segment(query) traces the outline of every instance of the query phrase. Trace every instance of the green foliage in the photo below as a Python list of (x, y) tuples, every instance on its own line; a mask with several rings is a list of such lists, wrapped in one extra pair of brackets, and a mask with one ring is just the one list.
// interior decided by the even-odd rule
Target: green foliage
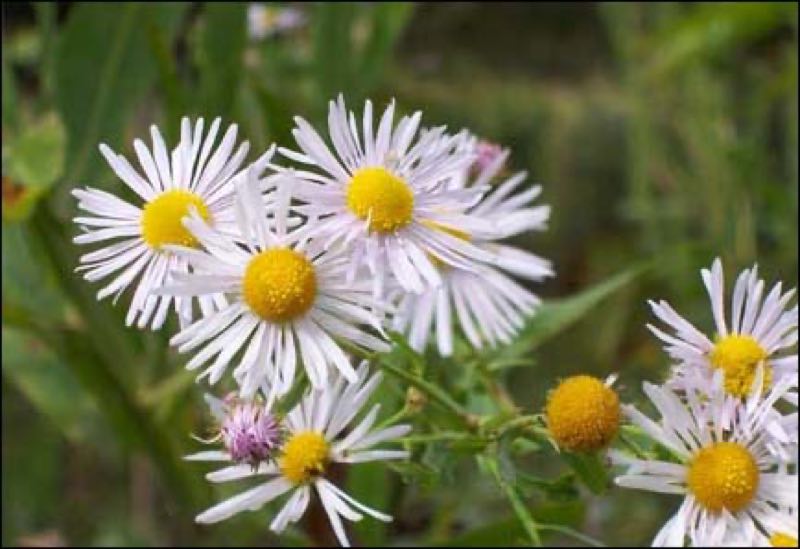
[[(67, 543), (249, 545), (272, 543), (311, 545), (305, 522), (278, 539), (267, 534), (266, 510), (213, 528), (193, 528), (192, 515), (215, 500), (201, 472), (180, 461), (181, 454), (198, 450), (189, 437), (208, 421), (193, 374), (166, 344), (174, 325), (156, 335), (123, 328), (126, 296), (116, 306), (95, 300), (96, 289), (74, 272), (80, 250), (72, 244), (74, 203), (68, 191), (85, 184), (129, 197), (96, 148), (103, 141), (136, 163), (130, 142), (156, 123), (174, 147), (180, 116), (225, 117), (251, 142), (250, 159), (274, 142), (291, 147), (294, 114), (324, 123), (327, 102), (341, 91), (355, 110), (367, 96), (377, 104), (396, 96), (400, 110), (424, 109), (424, 125), (465, 126), (514, 150), (507, 172), (531, 167), (553, 209), (552, 227), (545, 234), (515, 239), (514, 244), (554, 260), (557, 279), (531, 286), (545, 298), (513, 343), (477, 353), (459, 338), (452, 358), (442, 360), (432, 348), (418, 354), (398, 335), (390, 354), (363, 356), (387, 375), (378, 396), (385, 425), (408, 421), (415, 428), (403, 441), (411, 460), (348, 468), (345, 488), (363, 503), (395, 514), (393, 525), (366, 519), (353, 525), (353, 539), (365, 545), (432, 543), (443, 546), (558, 544), (601, 545), (583, 533), (589, 520), (610, 544), (646, 543), (666, 515), (665, 503), (638, 500), (609, 488), (609, 471), (601, 456), (558, 453), (535, 407), (556, 378), (578, 371), (620, 373), (619, 392), (626, 401), (638, 398), (638, 379), (662, 376), (664, 361), (644, 329), (647, 298), (665, 297), (700, 322), (709, 313), (697, 271), (720, 253), (729, 272), (757, 259), (769, 278), (797, 279), (797, 5), (785, 3), (602, 4), (597, 7), (518, 5), (498, 9), (480, 4), (322, 3), (299, 6), (308, 19), (307, 27), (259, 40), (247, 36), (247, 3), (69, 4), (36, 2), (32, 22), (5, 11), (2, 60), (3, 190), (3, 543), (18, 546), (22, 536), (55, 530)], [(634, 454), (670, 459), (670, 454), (637, 430), (623, 425), (617, 443)], [(278, 406), (289, 411), (309, 385), (303, 377)], [(411, 386), (425, 397), (415, 408), (403, 403)], [(75, 480), (75, 470), (91, 472), (89, 484)]]
[[(36, 203), (62, 175), (64, 168), (65, 138), (64, 128), (56, 115), (52, 113), (30, 126), (26, 126), (20, 134), (12, 138), (7, 146), (7, 174), (13, 184), (20, 187), (21, 198), (3, 204), (3, 217), (7, 220), (19, 221), (29, 216)], [(46, 158), (46, 162), (41, 161)]]
[(174, 32), (178, 16), (186, 7), (178, 3), (163, 3), (146, 7), (137, 3), (116, 4), (79, 4), (73, 10), (58, 39), (55, 64), (55, 101), (67, 131), (69, 167), (65, 180), (73, 182), (85, 181), (94, 183), (106, 168), (96, 148), (99, 142), (107, 142), (113, 149), (121, 146), (124, 127), (154, 81), (156, 74), (156, 64), (148, 46), (146, 33), (142, 32), (149, 18), (164, 29), (170, 28)]
[(93, 402), (87, 396), (68, 368), (39, 340), (22, 331), (4, 326), (2, 330), (2, 348), (3, 374), (7, 376), (38, 410), (48, 417), (61, 432), (74, 443), (85, 443), (89, 437), (108, 436), (99, 430), (104, 421)]
[(246, 42), (246, 2), (210, 2), (205, 5), (204, 17), (198, 38), (198, 43), (195, 49), (200, 92), (198, 112), (216, 113), (228, 119), (231, 117), (233, 104), (243, 71), (244, 49)]
[(601, 494), (606, 491), (609, 486), (608, 471), (608, 465), (600, 455), (596, 453), (580, 454), (565, 452), (561, 455), (580, 479), (594, 494)]

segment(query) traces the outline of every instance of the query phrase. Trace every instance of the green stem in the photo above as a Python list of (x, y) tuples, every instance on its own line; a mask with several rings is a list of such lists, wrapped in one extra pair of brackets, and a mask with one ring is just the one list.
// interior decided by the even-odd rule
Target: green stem
[(382, 429), (388, 427), (397, 423), (408, 416), (410, 411), (406, 405), (398, 411), (398, 412), (386, 419), (377, 426), (376, 429)]
[(514, 415), (518, 413), (518, 408), (505, 388), (497, 381), (483, 361), (479, 361), (477, 365), (480, 375), (489, 395), (494, 401), (500, 410)]
[(351, 352), (368, 361), (373, 365), (377, 365), (390, 373), (427, 394), (433, 400), (472, 430), (478, 427), (478, 417), (468, 412), (465, 408), (448, 395), (444, 390), (409, 371), (387, 363), (381, 359), (381, 355), (376, 352), (369, 352), (341, 340), (340, 344)]
[(537, 529), (544, 531), (551, 531), (560, 533), (564, 535), (569, 536), (587, 545), (595, 547), (606, 547), (606, 545), (590, 537), (565, 526), (549, 524), (539, 524)]
[(478, 438), (466, 433), (446, 431), (447, 432), (434, 433), (408, 436), (397, 439), (400, 442), (414, 444), (423, 444), (431, 442), (464, 440), (470, 438)]
[(496, 457), (483, 455), (477, 458), (491, 474), (498, 486), (508, 499), (516, 515), (531, 541), (532, 545), (537, 547), (542, 545), (537, 525), (521, 498), (514, 487), (504, 479), (500, 471)]
[(396, 377), (405, 381), (411, 385), (424, 392), (432, 399), (471, 429), (477, 426), (477, 418), (449, 396), (447, 393), (437, 386), (405, 370), (382, 361), (378, 360), (378, 365)]
[(542, 427), (535, 425), (541, 421), (541, 415), (537, 414), (532, 415), (526, 415), (514, 417), (505, 423), (500, 425), (498, 429), (501, 434), (517, 428), (523, 428), (534, 432), (541, 431)]
[(118, 323), (111, 313), (97, 305), (89, 288), (81, 282), (72, 270), (75, 260), (63, 228), (49, 210), (47, 203), (39, 205), (33, 216), (31, 233), (50, 262), (64, 293), (75, 302), (88, 326), (81, 330), (47, 325), (28, 319), (29, 326), (73, 371), (78, 379), (94, 397), (125, 443), (145, 450), (161, 470), (166, 483), (179, 501), (187, 506), (198, 500), (197, 486), (181, 465), (177, 449), (165, 430), (145, 409), (128, 386), (136, 380), (137, 353), (132, 341), (117, 329)]
[(88, 326), (86, 331), (98, 352), (108, 365), (117, 365), (120, 372), (127, 376), (131, 376), (137, 361), (137, 353), (130, 338), (116, 328), (122, 321), (108, 309), (108, 303), (98, 304), (93, 291), (73, 270), (78, 261), (71, 251), (74, 247), (65, 236), (65, 231), (50, 211), (47, 203), (41, 203), (31, 219), (31, 234), (40, 246), (52, 268), (64, 293), (75, 303)]

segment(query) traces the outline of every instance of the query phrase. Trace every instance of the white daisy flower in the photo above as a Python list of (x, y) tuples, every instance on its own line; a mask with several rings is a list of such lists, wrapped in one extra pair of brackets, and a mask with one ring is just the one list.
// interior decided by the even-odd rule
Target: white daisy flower
[(692, 546), (716, 546), (733, 536), (758, 530), (769, 534), (775, 526), (786, 523), (786, 509), (796, 511), (798, 503), (797, 475), (787, 473), (765, 447), (769, 437), (764, 428), (766, 423), (772, 420), (773, 405), (789, 387), (785, 381), (778, 382), (762, 397), (763, 368), (758, 368), (751, 393), (735, 410), (735, 418), (723, 418), (730, 408), (723, 405), (726, 400), (739, 400), (721, 390), (722, 372), (718, 373), (714, 381), (718, 389), (710, 401), (704, 393), (692, 388), (686, 390), (684, 404), (671, 388), (644, 383), (644, 390), (660, 414), (661, 422), (652, 421), (630, 405), (623, 408), (627, 416), (673, 455), (679, 463), (655, 460), (638, 460), (613, 449), (609, 454), (613, 462), (629, 467), (625, 474), (615, 479), (617, 486), (685, 496), (683, 502), (676, 514), (665, 524), (653, 541), (653, 546), (682, 546), (688, 538)]
[(794, 288), (782, 294), (782, 283), (778, 281), (763, 301), (764, 281), (757, 278), (757, 266), (741, 271), (733, 290), (730, 324), (726, 320), (723, 272), (721, 262), (717, 257), (710, 270), (702, 269), (701, 274), (710, 298), (716, 331), (713, 341), (673, 310), (667, 302), (649, 302), (656, 316), (674, 330), (674, 336), (648, 324), (648, 328), (665, 343), (668, 354), (677, 361), (670, 384), (679, 389), (688, 386), (709, 387), (709, 381), (717, 369), (724, 371), (725, 391), (741, 397), (749, 394), (757, 364), (766, 363), (766, 386), (785, 377), (797, 378), (798, 354), (789, 350), (798, 342), (798, 305), (787, 310), (787, 306), (794, 293)]
[(766, 527), (764, 532), (754, 527), (747, 529), (734, 526), (726, 532), (726, 536), (721, 540), (717, 546), (724, 547), (798, 547), (798, 531), (797, 510), (784, 509), (773, 515), (773, 522)]
[[(99, 149), (117, 175), (144, 202), (140, 208), (107, 192), (89, 187), (73, 190), (72, 194), (79, 200), (78, 207), (91, 215), (73, 219), (84, 232), (73, 239), (78, 245), (112, 241), (104, 247), (82, 256), (77, 271), (84, 271), (84, 278), (92, 282), (104, 279), (116, 273), (112, 281), (97, 293), (98, 300), (114, 294), (113, 303), (136, 280), (136, 286), (126, 319), (128, 327), (135, 322), (140, 329), (150, 323), (153, 330), (164, 324), (171, 302), (183, 326), (193, 317), (192, 300), (184, 297), (154, 296), (151, 291), (167, 282), (173, 272), (186, 273), (189, 269), (187, 261), (166, 249), (170, 245), (197, 246), (198, 242), (180, 223), (191, 207), (196, 208), (200, 216), (218, 230), (225, 231), (234, 226), (232, 208), (233, 183), (250, 145), (244, 141), (234, 153), (238, 126), (231, 124), (215, 151), (214, 146), (221, 120), (215, 119), (204, 141), (202, 118), (197, 120), (193, 132), (188, 118), (183, 118), (181, 124), (181, 140), (170, 156), (158, 128), (152, 125), (153, 152), (138, 138), (133, 144), (146, 177), (141, 176), (122, 155), (116, 154), (103, 143)], [(209, 294), (198, 299), (200, 308), (205, 315), (226, 303), (222, 294)], [(267, 153), (253, 164), (259, 172), (265, 168), (271, 153)]]
[[(291, 493), (286, 503), (270, 524), (270, 530), (280, 534), (288, 524), (299, 521), (307, 508), (313, 487), (318, 495), (341, 545), (349, 546), (341, 518), (358, 522), (364, 513), (383, 521), (390, 522), (391, 517), (361, 504), (325, 478), (333, 464), (354, 464), (372, 461), (404, 459), (408, 455), (407, 451), (372, 449), (378, 444), (404, 436), (412, 429), (409, 425), (396, 425), (372, 431), (381, 404), (375, 404), (362, 420), (344, 434), (347, 429), (381, 381), (382, 375), (378, 373), (368, 378), (368, 365), (364, 361), (358, 369), (356, 382), (347, 385), (343, 376), (338, 376), (320, 391), (309, 390), (301, 401), (285, 418), (286, 439), (276, 461), (261, 463), (255, 470), (250, 464), (234, 464), (208, 474), (206, 478), (213, 482), (224, 482), (257, 476), (267, 476), (266, 482), (218, 504), (197, 516), (196, 521), (200, 523), (215, 523), (247, 510), (257, 510), (267, 503), (287, 493)], [(206, 451), (186, 458), (191, 460), (228, 462), (231, 458), (226, 451), (210, 452)]]
[(354, 112), (347, 112), (341, 94), (336, 102), (330, 101), (328, 125), (334, 153), (307, 121), (299, 117), (295, 118), (297, 126), (293, 133), (302, 153), (279, 148), (284, 157), (312, 167), (313, 171), (297, 171), (301, 179), (296, 196), (307, 203), (297, 210), (318, 219), (317, 234), (324, 238), (326, 248), (339, 243), (347, 248), (351, 263), (350, 280), (361, 266), (366, 265), (374, 277), (374, 292), (382, 296), (390, 275), (407, 291), (422, 292), (426, 285), (439, 285), (441, 278), (432, 258), (461, 269), (470, 269), (476, 260), (489, 262), (493, 256), (464, 240), (436, 228), (449, 226), (472, 235), (492, 230), (491, 224), (463, 213), (479, 199), (484, 189), (478, 187), (453, 190), (446, 189), (447, 180), (453, 172), (467, 168), (473, 160), (474, 152), (458, 150), (459, 137), (445, 134), (443, 127), (421, 132), (415, 142), (422, 112), (404, 117), (393, 127), (394, 101), (385, 110), (374, 136), (372, 102), (366, 101), (362, 128), (358, 128)]
[(220, 293), (229, 295), (230, 304), (185, 328), (170, 340), (181, 353), (201, 349), (187, 364), (188, 369), (205, 368), (200, 377), (208, 376), (211, 384), (217, 383), (240, 348), (244, 351), (233, 373), (240, 385), (243, 398), (249, 397), (267, 380), (278, 394), (286, 393), (293, 384), (298, 360), (302, 360), (311, 383), (318, 389), (326, 386), (329, 368), (338, 369), (349, 381), (357, 378), (348, 358), (333, 338), (340, 338), (358, 346), (377, 351), (388, 351), (389, 344), (365, 331), (361, 326), (368, 325), (381, 332), (381, 320), (374, 311), (384, 312), (385, 307), (371, 297), (369, 282), (361, 280), (346, 283), (347, 258), (340, 254), (321, 251), (309, 237), (316, 229), (312, 219), (299, 229), (289, 231), (289, 184), (278, 184), (273, 226), (268, 222), (266, 209), (259, 192), (253, 171), (248, 171), (248, 178), (237, 186), (236, 208), (240, 234), (246, 245), (238, 245), (236, 240), (210, 228), (196, 213), (183, 222), (203, 246), (205, 251), (176, 247), (170, 248), (201, 274), (175, 274), (175, 283), (158, 291), (174, 296), (199, 296)]
[[(421, 294), (400, 292), (398, 313), (394, 318), (394, 329), (406, 333), (411, 346), (420, 352), (425, 349), (434, 324), (438, 351), (444, 357), (453, 353), (453, 307), (458, 322), (469, 341), (476, 348), (510, 342), (541, 301), (538, 297), (509, 277), (504, 272), (533, 281), (539, 281), (554, 274), (550, 262), (532, 253), (510, 246), (497, 243), (497, 241), (531, 230), (544, 230), (550, 213), (549, 205), (531, 206), (541, 191), (539, 184), (518, 192), (526, 177), (526, 172), (520, 172), (505, 180), (479, 202), (465, 211), (468, 215), (491, 222), (495, 232), (471, 235), (467, 232), (444, 226), (440, 229), (493, 255), (495, 266), (476, 264), (469, 270), (433, 261), (443, 282), (439, 287), (427, 287)], [(475, 177), (469, 177), (470, 166), (455, 175), (449, 183), (451, 189), (484, 188), (503, 167), (510, 151), (505, 150), (493, 157)], [(467, 148), (477, 149), (479, 142), (466, 133)]]

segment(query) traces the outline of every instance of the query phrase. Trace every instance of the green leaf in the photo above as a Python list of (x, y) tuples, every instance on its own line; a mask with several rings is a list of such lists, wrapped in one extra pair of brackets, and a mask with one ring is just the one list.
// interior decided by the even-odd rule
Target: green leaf
[(48, 264), (41, 261), (42, 252), (31, 237), (27, 227), (22, 224), (4, 224), (2, 232), (2, 291), (4, 319), (10, 309), (17, 308), (24, 310), (26, 314), (34, 315), (39, 319), (51, 321), (62, 321), (64, 316), (65, 300), (59, 288), (55, 273), (50, 269)]
[(288, 102), (279, 97), (265, 86), (254, 78), (250, 78), (250, 83), (252, 92), (263, 114), (264, 119), (264, 123), (272, 141), (278, 143), (290, 143), (293, 139), (291, 134), (294, 124), (291, 111)]
[[(730, 54), (731, 50), (744, 47), (749, 42), (753, 42), (783, 27), (788, 28), (790, 19), (797, 17), (797, 8), (791, 4), (778, 2), (737, 2), (720, 5), (697, 3), (688, 16), (678, 18), (675, 24), (667, 25), (648, 42), (642, 51), (648, 53), (648, 68), (656, 73), (693, 66), (700, 62)], [(657, 75), (663, 77), (663, 73)]]
[(442, 479), (440, 473), (432, 466), (428, 464), (409, 461), (392, 461), (387, 464), (387, 468), (400, 475), (404, 483), (413, 485), (421, 488), (430, 490), (441, 484)]
[(599, 453), (592, 453), (582, 454), (563, 452), (562, 456), (584, 484), (595, 494), (601, 494), (607, 490), (609, 484), (608, 469)]
[(318, 2), (315, 7), (313, 17), (314, 25), (313, 29), (314, 73), (317, 78), (317, 84), (321, 105), (325, 105), (327, 100), (332, 98), (339, 93), (349, 94), (353, 88), (352, 80), (354, 67), (353, 55), (354, 55), (351, 35), (352, 25), (355, 18), (355, 4), (350, 2)]
[(246, 9), (247, 4), (242, 2), (206, 2), (203, 23), (198, 38), (195, 52), (199, 75), (201, 106), (201, 111), (211, 116), (231, 116), (233, 103), (239, 85), (243, 67), (243, 57), (247, 36), (246, 24), (247, 20)]
[(15, 137), (8, 145), (7, 162), (8, 175), (13, 179), (16, 184), (31, 188), (37, 191), (44, 191), (54, 184), (63, 173), (66, 138), (64, 128), (56, 113), (50, 113), (32, 125), (26, 126), (21, 134)]
[(42, 82), (43, 94), (48, 102), (52, 101), (53, 63), (53, 49), (56, 34), (57, 4), (50, 2), (33, 2), (34, 7), (37, 15), (37, 21), (42, 42), (41, 46), (39, 74)]
[(99, 142), (106, 142), (113, 148), (119, 148), (122, 141), (122, 130), (145, 93), (153, 83), (156, 72), (155, 61), (147, 42), (147, 33), (143, 32), (148, 16), (164, 27), (175, 26), (176, 15), (185, 8), (178, 3), (154, 3), (146, 6), (140, 3), (127, 2), (115, 4), (80, 3), (73, 8), (57, 42), (55, 68), (55, 100), (67, 132), (69, 166), (67, 180), (72, 185), (84, 181), (94, 181), (103, 170), (104, 162), (96, 149)]
[(300, 370), (291, 389), (274, 404), (274, 409), (278, 415), (287, 415), (297, 404), (303, 396), (309, 385), (309, 381), (305, 372), (305, 370)]
[(546, 479), (529, 474), (517, 471), (516, 476), (517, 481), (522, 489), (530, 489), (542, 492), (549, 500), (556, 501), (570, 501), (576, 499), (580, 496), (575, 484), (575, 476), (571, 473), (565, 474), (553, 480)]
[[(157, 24), (152, 12), (147, 12), (146, 23), (146, 30), (148, 41), (156, 63), (158, 78), (158, 87), (164, 98), (164, 106), (167, 119), (164, 128), (165, 138), (168, 142), (177, 140), (181, 115), (187, 114), (186, 95), (185, 90), (178, 76), (178, 70), (176, 60), (171, 48), (169, 32), (161, 25)], [(176, 20), (170, 28), (175, 25), (182, 14), (176, 13)]]
[(91, 433), (97, 433), (98, 427), (105, 424), (103, 418), (99, 415), (96, 405), (88, 397), (69, 369), (37, 338), (20, 330), (3, 326), (2, 331), (2, 365), (3, 373), (35, 407), (52, 421), (66, 437), (74, 442), (84, 442)]
[(489, 354), (488, 362), (519, 357), (535, 349), (572, 326), (606, 298), (627, 285), (643, 272), (648, 267), (642, 265), (627, 270), (617, 274), (606, 280), (601, 282), (590, 288), (570, 297), (548, 301), (542, 305), (535, 315), (530, 319), (513, 342)]
[(19, 121), (17, 84), (15, 76), (8, 61), (7, 61), (5, 48), (3, 48), (2, 55), (2, 116), (3, 132), (6, 136), (6, 129), (15, 127)]
[[(389, 510), (390, 483), (384, 463), (373, 462), (362, 464), (358, 467), (348, 469), (347, 492), (360, 502), (374, 509), (381, 510)], [(385, 522), (374, 520), (355, 522), (353, 527), (355, 531), (359, 546), (368, 546), (372, 547), (385, 545), (387, 526)]]
[(392, 53), (395, 44), (413, 12), (414, 4), (405, 2), (382, 2), (371, 5), (371, 32), (363, 48), (358, 71), (360, 90), (362, 96), (369, 95), (380, 82)]
[[(479, 526), (465, 533), (453, 537), (445, 542), (432, 544), (441, 547), (495, 547), (521, 545), (521, 541), (525, 539), (525, 533), (521, 524), (515, 517), (508, 517)], [(584, 505), (578, 500), (567, 503), (548, 503), (539, 505), (532, 510), (532, 515), (537, 521), (543, 537), (546, 541), (554, 533), (564, 533), (571, 530), (569, 526), (578, 526), (584, 514)]]

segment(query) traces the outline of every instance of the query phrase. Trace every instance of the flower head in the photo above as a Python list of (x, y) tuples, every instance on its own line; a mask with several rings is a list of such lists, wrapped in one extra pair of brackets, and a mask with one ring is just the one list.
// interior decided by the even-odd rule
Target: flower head
[(353, 280), (360, 269), (366, 267), (372, 273), (374, 294), (381, 295), (391, 283), (396, 282), (406, 291), (420, 293), (428, 286), (437, 286), (441, 280), (435, 261), (469, 270), (477, 260), (490, 261), (493, 255), (440, 228), (447, 227), (472, 235), (479, 235), (492, 229), (484, 220), (464, 213), (486, 190), (480, 186), (452, 191), (446, 188), (452, 172), (468, 169), (474, 158), (474, 152), (459, 148), (459, 138), (445, 134), (443, 127), (418, 132), (421, 112), (403, 118), (393, 125), (395, 107), (393, 101), (387, 108), (374, 131), (372, 102), (366, 101), (361, 129), (357, 124), (354, 113), (347, 111), (343, 97), (339, 95), (338, 101), (329, 104), (328, 128), (333, 150), (304, 119), (297, 117), (293, 134), (302, 153), (280, 148), (284, 157), (309, 167), (297, 172), (296, 197), (305, 202), (297, 211), (316, 219), (316, 231), (326, 247), (339, 246), (345, 249), (350, 261), (348, 280)]
[(551, 434), (562, 449), (575, 452), (583, 452), (601, 449), (611, 441), (618, 431), (620, 419), (620, 411), (618, 395), (609, 387), (612, 378), (606, 383), (596, 378), (585, 375), (566, 378), (549, 394), (546, 409), (547, 424)]
[(274, 458), (274, 453), (282, 440), (282, 433), (277, 419), (272, 415), (264, 404), (259, 402), (235, 401), (229, 408), (220, 428), (220, 435), (232, 461), (239, 463), (248, 463), (255, 467), (258, 463)]
[(171, 295), (203, 295), (226, 293), (231, 304), (187, 327), (170, 340), (182, 352), (202, 348), (186, 365), (190, 369), (207, 366), (201, 376), (208, 376), (212, 384), (218, 380), (239, 351), (244, 349), (233, 374), (240, 386), (242, 397), (247, 399), (267, 383), (276, 394), (285, 394), (293, 384), (298, 360), (302, 361), (312, 385), (319, 390), (326, 385), (330, 369), (337, 369), (352, 382), (357, 375), (334, 337), (371, 350), (388, 350), (388, 345), (380, 338), (367, 332), (364, 326), (370, 326), (378, 333), (382, 332), (380, 313), (386, 308), (372, 297), (366, 280), (346, 281), (347, 260), (341, 253), (325, 252), (315, 241), (316, 226), (312, 220), (299, 229), (292, 230), (290, 182), (282, 181), (283, 175), (273, 176), (275, 211), (265, 209), (257, 180), (250, 176), (238, 185), (236, 204), (239, 238), (234, 238), (213, 230), (197, 214), (184, 222), (206, 251), (172, 246), (173, 252), (198, 270), (198, 274), (176, 276), (174, 283), (158, 291)]
[[(396, 425), (380, 429), (373, 429), (381, 404), (375, 404), (366, 415), (352, 427), (348, 429), (381, 381), (381, 373), (368, 377), (368, 367), (365, 361), (358, 369), (356, 382), (348, 384), (343, 376), (335, 375), (331, 382), (320, 390), (309, 390), (301, 401), (285, 418), (286, 438), (276, 462), (260, 464), (256, 470), (246, 465), (234, 464), (208, 474), (207, 478), (213, 482), (223, 482), (259, 476), (268, 477), (265, 482), (214, 506), (197, 516), (196, 521), (202, 523), (214, 523), (228, 518), (242, 511), (258, 509), (268, 502), (287, 493), (291, 494), (286, 503), (271, 522), (270, 529), (279, 533), (289, 524), (299, 520), (308, 506), (312, 488), (317, 492), (339, 542), (344, 546), (349, 545), (341, 518), (360, 521), (362, 512), (383, 521), (391, 521), (391, 517), (361, 504), (332, 483), (328, 478), (333, 463), (354, 464), (372, 461), (403, 459), (409, 454), (403, 450), (373, 449), (377, 445), (403, 436), (411, 430), (409, 425)], [(227, 453), (202, 452), (186, 458), (199, 461), (232, 461)]]
[[(625, 406), (624, 411), (631, 420), (674, 456), (676, 461), (634, 458), (617, 451), (611, 451), (612, 461), (627, 467), (627, 473), (616, 478), (618, 486), (680, 495), (684, 497), (681, 507), (656, 536), (653, 545), (683, 545), (687, 539), (695, 546), (714, 546), (739, 538), (743, 533), (750, 538), (757, 532), (770, 536), (774, 531), (775, 525), (786, 524), (787, 513), (796, 512), (798, 501), (796, 473), (788, 473), (768, 449), (769, 436), (767, 426), (775, 419), (773, 405), (789, 387), (785, 380), (776, 383), (762, 398), (763, 368), (758, 368), (754, 386), (743, 405), (735, 395), (726, 395), (722, 388), (723, 381), (721, 372), (714, 377), (715, 390), (711, 399), (694, 387), (686, 389), (684, 402), (672, 389), (645, 383), (644, 390), (661, 415), (661, 422), (654, 422), (631, 406)], [(738, 404), (731, 408), (730, 401)]]
[[(242, 177), (240, 169), (248, 150), (248, 143), (243, 143), (234, 151), (238, 126), (230, 126), (218, 146), (214, 147), (220, 124), (220, 118), (214, 120), (207, 135), (203, 136), (204, 122), (201, 117), (192, 128), (188, 118), (182, 118), (180, 142), (170, 156), (157, 126), (151, 126), (152, 151), (138, 139), (133, 142), (144, 177), (121, 155), (116, 154), (105, 144), (100, 144), (100, 151), (116, 174), (142, 201), (141, 206), (131, 204), (105, 191), (91, 188), (75, 189), (72, 193), (78, 200), (78, 207), (91, 215), (74, 218), (83, 233), (73, 239), (76, 244), (107, 242), (105, 246), (82, 256), (77, 270), (84, 272), (84, 279), (93, 282), (113, 277), (97, 294), (98, 300), (113, 295), (114, 303), (129, 286), (136, 285), (126, 318), (126, 324), (157, 329), (163, 326), (172, 303), (182, 325), (188, 324), (193, 318), (192, 298), (184, 296), (155, 296), (151, 291), (170, 281), (173, 273), (189, 272), (188, 262), (168, 249), (172, 245), (196, 247), (199, 241), (183, 226), (183, 219), (192, 212), (224, 234), (236, 225), (231, 207), (235, 179)], [(199, 308), (205, 314), (225, 305), (225, 298), (220, 292), (198, 297)], [(267, 152), (252, 165), (256, 173), (263, 171), (272, 152)]]
[[(397, 291), (398, 311), (394, 318), (394, 328), (407, 334), (412, 347), (422, 352), (433, 333), (440, 355), (449, 356), (453, 351), (453, 325), (457, 322), (471, 344), (477, 348), (509, 342), (540, 303), (539, 298), (508, 275), (534, 281), (540, 281), (554, 275), (550, 262), (534, 254), (497, 241), (529, 231), (545, 230), (550, 211), (549, 205), (531, 205), (542, 190), (538, 185), (521, 190), (527, 175), (521, 171), (505, 180), (465, 211), (466, 215), (484, 220), (492, 226), (492, 232), (471, 233), (451, 225), (428, 223), (427, 227), (469, 243), (493, 256), (491, 265), (476, 260), (469, 269), (434, 260), (433, 264), (442, 282), (440, 286), (428, 287), (419, 294)], [(488, 163), (476, 177), (470, 177), (468, 167), (452, 174), (447, 185), (450, 193), (486, 187), (503, 166), (510, 151), (504, 150)], [(475, 153), (478, 141), (465, 131), (458, 135), (459, 150)]]
[(675, 388), (696, 387), (700, 389), (711, 387), (710, 380), (716, 370), (723, 373), (724, 388), (727, 393), (744, 399), (749, 393), (758, 367), (764, 365), (765, 388), (785, 377), (797, 378), (798, 355), (789, 351), (796, 343), (798, 335), (798, 306), (787, 309), (795, 290), (782, 293), (782, 283), (778, 282), (763, 300), (762, 295), (766, 284), (757, 277), (757, 265), (740, 273), (733, 290), (731, 314), (729, 320), (725, 314), (724, 278), (720, 260), (716, 258), (710, 271), (703, 268), (701, 274), (709, 295), (716, 329), (714, 337), (708, 337), (679, 315), (664, 301), (650, 303), (653, 313), (675, 331), (673, 336), (649, 324), (649, 329), (666, 344), (666, 350), (677, 362), (670, 384)]

